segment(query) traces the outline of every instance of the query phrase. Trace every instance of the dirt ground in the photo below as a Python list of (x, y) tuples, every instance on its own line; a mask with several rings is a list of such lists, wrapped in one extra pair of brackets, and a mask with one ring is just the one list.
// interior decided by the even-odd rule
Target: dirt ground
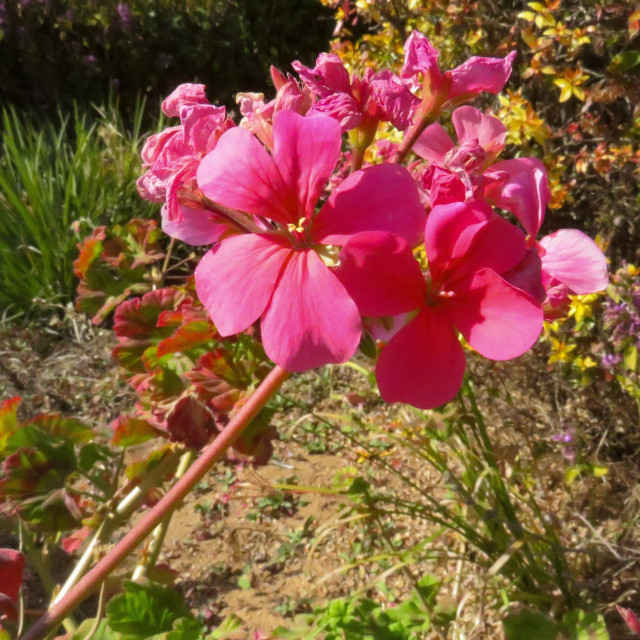
[[(463, 541), (452, 534), (436, 535), (434, 524), (402, 516), (381, 526), (370, 519), (356, 517), (348, 499), (338, 491), (356, 473), (368, 479), (372, 487), (387, 490), (409, 500), (411, 492), (389, 469), (398, 468), (439, 499), (447, 497), (440, 476), (405, 450), (384, 444), (385, 433), (401, 433), (413, 419), (405, 408), (381, 403), (361, 374), (346, 367), (332, 367), (323, 379), (311, 373), (287, 384), (283, 392), (313, 407), (314, 412), (333, 420), (340, 415), (383, 444), (375, 460), (335, 431), (319, 435), (314, 418), (298, 408), (275, 417), (281, 439), (269, 464), (260, 468), (219, 464), (174, 515), (159, 562), (200, 617), (214, 626), (232, 612), (244, 621), (248, 635), (260, 631), (266, 638), (278, 625), (293, 626), (294, 617), (331, 598), (361, 593), (381, 602), (393, 602), (409, 594), (414, 580), (428, 572), (442, 579), (441, 605), (457, 608), (457, 620), (448, 638), (500, 638), (500, 612), (488, 606), (487, 575), (473, 562)], [(588, 567), (576, 553), (574, 563), (588, 587), (597, 592), (613, 639), (628, 637), (611, 606), (617, 601), (639, 608), (640, 545), (638, 540), (640, 433), (634, 407), (623, 395), (596, 387), (578, 393), (546, 373), (539, 353), (511, 363), (472, 363), (472, 377), (487, 389), (480, 401), (490, 421), (497, 453), (506, 477), (515, 461), (528, 456), (541, 478), (535, 493), (548, 515), (563, 526), (567, 543), (590, 550)], [(108, 330), (96, 330), (78, 321), (75, 326), (0, 332), (0, 400), (20, 394), (22, 419), (43, 411), (59, 411), (102, 426), (132, 406), (135, 394), (122, 382), (110, 358), (112, 335)], [(563, 480), (566, 463), (553, 436), (569, 426), (578, 435), (584, 454), (608, 467), (603, 479), (578, 479), (568, 492)], [(384, 545), (409, 546), (435, 535), (432, 554), (406, 567)], [(30, 607), (36, 611), (45, 605), (34, 577), (27, 576)], [(55, 579), (62, 579), (74, 559), (58, 558)], [(509, 387), (508, 401), (490, 389)], [(298, 491), (284, 491), (276, 485), (297, 485)], [(0, 542), (10, 545), (12, 537), (5, 531)]]

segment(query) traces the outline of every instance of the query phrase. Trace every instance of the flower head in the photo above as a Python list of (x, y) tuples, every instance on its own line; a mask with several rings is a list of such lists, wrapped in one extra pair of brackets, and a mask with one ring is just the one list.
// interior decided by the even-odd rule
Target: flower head
[(391, 231), (415, 246), (426, 217), (415, 184), (407, 170), (396, 165), (376, 165), (353, 173), (335, 189), (317, 213), (316, 206), (338, 159), (341, 143), (340, 125), (333, 118), (322, 115), (305, 117), (286, 109), (275, 115), (271, 155), (245, 128), (235, 128), (224, 134), (216, 147), (200, 164), (197, 175), (199, 189), (214, 202), (252, 215), (265, 231), (224, 238), (206, 254), (195, 272), (197, 291), (222, 336), (230, 335), (244, 330), (260, 318), (262, 338), (267, 356), (290, 371), (301, 371), (331, 362), (344, 362), (353, 355), (360, 339), (361, 325), (357, 307), (329, 265), (336, 263), (337, 249), (356, 233), (367, 230)]

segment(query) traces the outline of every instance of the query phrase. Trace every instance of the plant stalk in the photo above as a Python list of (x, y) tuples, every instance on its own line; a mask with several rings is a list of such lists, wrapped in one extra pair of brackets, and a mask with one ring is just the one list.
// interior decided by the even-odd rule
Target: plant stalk
[(202, 452), (200, 456), (187, 471), (153, 508), (149, 510), (123, 538), (105, 555), (103, 559), (71, 588), (66, 595), (51, 607), (22, 638), (22, 640), (42, 640), (63, 620), (66, 615), (88, 596), (93, 593), (105, 579), (139, 544), (160, 522), (166, 518), (204, 476), (241, 433), (288, 377), (288, 372), (277, 365), (263, 381), (222, 432)]

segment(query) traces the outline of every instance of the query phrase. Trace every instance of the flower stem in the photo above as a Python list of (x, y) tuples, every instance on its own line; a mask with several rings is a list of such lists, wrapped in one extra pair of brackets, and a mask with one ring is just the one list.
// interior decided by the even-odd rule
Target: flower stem
[[(150, 540), (146, 554), (138, 564), (134, 570), (132, 577), (134, 581), (146, 575), (150, 569), (154, 567), (160, 554), (174, 511), (171, 511), (159, 525), (155, 529)], [(175, 479), (178, 480), (184, 475), (193, 461), (194, 455), (194, 451), (187, 451), (182, 457), (175, 475)]]
[(118, 566), (159, 523), (166, 518), (204, 476), (241, 433), (288, 377), (288, 372), (277, 365), (263, 381), (221, 433), (204, 449), (199, 457), (186, 472), (155, 506), (148, 511), (124, 537), (105, 555), (103, 559), (71, 588), (66, 595), (49, 609), (22, 638), (22, 640), (41, 640), (57, 626), (64, 617), (97, 588), (112, 571)]
[(428, 114), (424, 114), (411, 126), (407, 135), (398, 149), (391, 162), (399, 164), (403, 161), (406, 156), (427, 126), (433, 123), (434, 119)]

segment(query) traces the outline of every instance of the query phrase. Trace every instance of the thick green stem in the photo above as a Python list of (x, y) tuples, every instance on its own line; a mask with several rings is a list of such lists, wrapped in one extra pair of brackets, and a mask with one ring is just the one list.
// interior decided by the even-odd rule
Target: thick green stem
[(222, 432), (203, 450), (200, 456), (159, 502), (145, 514), (127, 534), (58, 602), (51, 607), (22, 638), (22, 640), (41, 640), (57, 626), (66, 615), (95, 590), (110, 575), (153, 529), (171, 513), (179, 502), (183, 500), (255, 417), (288, 376), (288, 372), (277, 365), (264, 380)]

